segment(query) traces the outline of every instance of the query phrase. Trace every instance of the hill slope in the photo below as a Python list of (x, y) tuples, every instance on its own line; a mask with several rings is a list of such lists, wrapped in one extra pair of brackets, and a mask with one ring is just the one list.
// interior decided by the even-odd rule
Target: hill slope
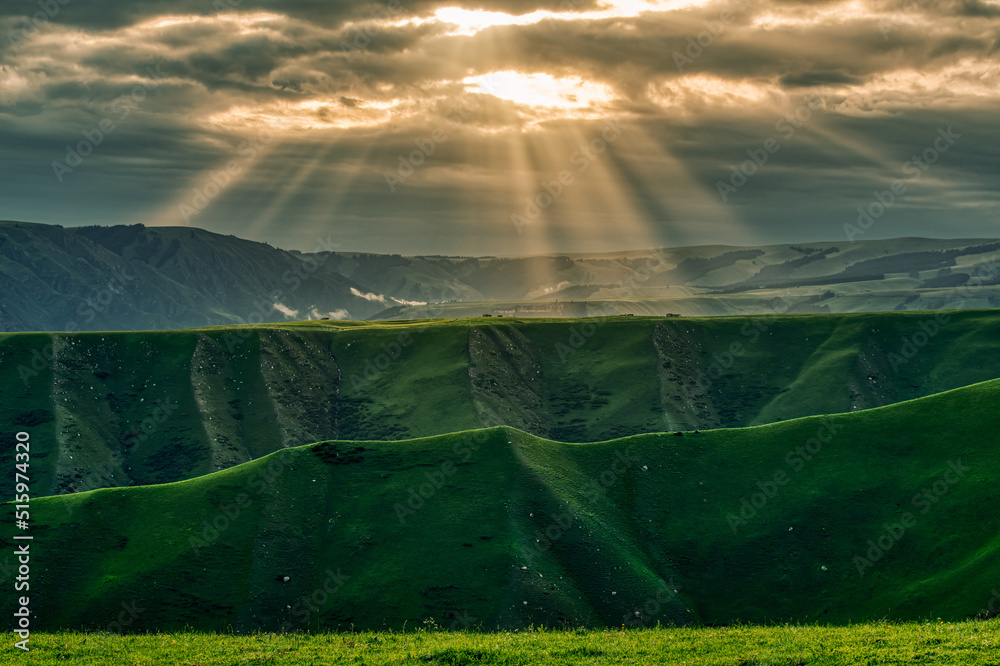
[(1000, 242), (989, 239), (932, 239), (916, 238), (742, 248), (720, 245), (591, 254), (512, 257), (409, 257), (340, 251), (335, 236), (321, 237), (304, 253), (192, 228), (125, 226), (68, 227), (0, 221), (0, 331), (63, 331), (142, 330), (310, 319), (405, 319), (477, 316), (485, 312), (530, 317), (570, 317), (633, 313), (647, 315), (727, 315), (796, 312), (842, 312), (994, 307), (1000, 305)]
[[(222, 472), (174, 484), (125, 489), (109, 489), (32, 501), (32, 609), (36, 628), (105, 627), (126, 608), (134, 610), (129, 630), (213, 629), (398, 628), (431, 619), (444, 626), (526, 627), (530, 624), (717, 623), (781, 620), (840, 623), (885, 617), (958, 619), (975, 615), (987, 604), (1000, 571), (1000, 515), (996, 512), (1000, 381), (992, 381), (892, 406), (831, 417), (813, 417), (747, 429), (648, 435), (585, 445), (553, 443), (504, 426), (403, 442), (330, 442), (289, 449)], [(13, 505), (3, 505), (5, 548), (12, 547)]]
[(358, 295), (364, 288), (329, 267), (323, 254), (312, 255), (310, 259), (262, 244), (191, 228), (146, 228), (141, 225), (71, 228), (34, 224), (0, 222), (0, 331), (63, 331), (160, 329), (270, 321), (327, 316), (364, 318), (386, 307)]
[[(559, 441), (596, 441), (647, 432), (748, 426), (799, 417), (875, 407), (1000, 377), (1000, 311), (956, 311), (948, 313), (901, 313), (693, 319), (477, 320), (373, 324), (334, 322), (141, 333), (0, 334), (0, 433), (7, 437), (27, 426), (37, 433), (34, 491), (37, 495), (180, 480), (224, 469), (288, 446), (324, 440), (399, 440), (504, 424)], [(13, 450), (0, 451), (0, 465), (12, 462)]]

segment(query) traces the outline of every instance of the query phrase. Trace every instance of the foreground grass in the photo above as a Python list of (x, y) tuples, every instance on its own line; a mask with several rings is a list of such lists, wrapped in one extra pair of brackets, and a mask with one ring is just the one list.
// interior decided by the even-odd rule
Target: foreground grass
[(682, 664), (686, 666), (815, 665), (866, 664), (1000, 664), (1000, 620), (953, 623), (933, 622), (896, 624), (883, 622), (843, 627), (794, 626), (616, 630), (535, 631), (484, 633), (413, 632), (409, 633), (258, 634), (245, 636), (198, 633), (172, 633), (123, 636), (101, 633), (54, 633), (33, 635), (29, 654), (13, 649), (14, 636), (8, 633), (0, 662), (32, 664), (115, 664), (120, 665), (173, 664), (185, 666), (291, 664), (557, 664)]

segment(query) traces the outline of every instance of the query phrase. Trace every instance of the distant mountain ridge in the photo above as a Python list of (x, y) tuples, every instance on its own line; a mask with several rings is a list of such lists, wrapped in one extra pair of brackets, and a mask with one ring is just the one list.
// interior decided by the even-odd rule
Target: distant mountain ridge
[(703, 315), (1000, 307), (1000, 241), (993, 239), (903, 239), (762, 246), (757, 248), (705, 246), (604, 253), (516, 257), (410, 257), (342, 251), (333, 234), (318, 238), (311, 252), (288, 251), (257, 242), (186, 227), (99, 226), (71, 227), (0, 221), (0, 331), (51, 331), (146, 330), (314, 319), (401, 319), (478, 316), (484, 312), (520, 316), (587, 316), (625, 313)]
[(141, 226), (68, 228), (22, 223), (0, 223), (0, 329), (7, 331), (168, 329), (209, 325), (285, 320), (289, 316), (305, 319), (349, 314), (362, 318), (384, 308), (352, 292), (362, 293), (362, 287), (315, 260), (311, 265), (300, 256), (262, 244), (194, 229), (169, 228), (149, 229)]

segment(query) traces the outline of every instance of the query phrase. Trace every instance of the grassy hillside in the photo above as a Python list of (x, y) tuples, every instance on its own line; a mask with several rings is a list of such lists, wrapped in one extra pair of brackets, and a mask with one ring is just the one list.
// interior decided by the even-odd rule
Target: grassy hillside
[(542, 663), (560, 666), (623, 664), (684, 664), (689, 666), (790, 665), (841, 666), (845, 664), (908, 663), (963, 665), (995, 664), (992, 654), (999, 650), (998, 619), (989, 622), (896, 624), (876, 623), (847, 627), (799, 627), (667, 628), (642, 630), (542, 631), (487, 633), (363, 632), (346, 634), (221, 636), (213, 634), (186, 633), (121, 636), (68, 633), (33, 635), (32, 665), (47, 666), (73, 660), (79, 663), (126, 663), (152, 666), (166, 663), (229, 666), (240, 664), (299, 664), (313, 662), (328, 664), (484, 664), (514, 666), (532, 666)]
[[(7, 436), (29, 426), (36, 434), (34, 493), (40, 495), (183, 480), (252, 460), (283, 447), (325, 440), (399, 440), (504, 424), (558, 441), (596, 441), (642, 433), (754, 425), (810, 415), (871, 408), (1000, 377), (1000, 311), (953, 311), (949, 313), (898, 313), (842, 315), (789, 315), (760, 318), (606, 318), (582, 320), (479, 319), (452, 321), (365, 323), (330, 322), (140, 333), (0, 334), (0, 434)], [(0, 452), (0, 465), (12, 462), (13, 450)]]
[[(173, 484), (87, 492), (32, 501), (32, 607), (36, 629), (105, 628), (126, 608), (139, 608), (128, 624), (134, 630), (223, 629), (397, 629), (431, 620), (445, 627), (457, 621), (494, 629), (541, 625), (602, 626), (785, 621), (843, 623), (877, 619), (969, 618), (988, 606), (1000, 572), (1000, 516), (996, 513), (1000, 379), (896, 405), (830, 417), (812, 417), (752, 428), (638, 436), (599, 443), (564, 445), (504, 426), (399, 442), (329, 442), (288, 449), (218, 473)], [(2, 522), (6, 548), (12, 548), (13, 505), (4, 504)]]

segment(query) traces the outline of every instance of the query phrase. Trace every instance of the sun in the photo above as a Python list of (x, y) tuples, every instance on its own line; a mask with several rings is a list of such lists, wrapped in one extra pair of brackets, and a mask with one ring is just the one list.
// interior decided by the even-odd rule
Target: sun
[(487, 94), (525, 106), (567, 110), (592, 108), (606, 104), (614, 99), (614, 92), (604, 84), (573, 77), (558, 78), (546, 73), (523, 73), (515, 71), (501, 71), (482, 75), (466, 77), (463, 81), (468, 92), (483, 94)]
[(505, 12), (463, 8), (454, 6), (438, 8), (428, 17), (402, 19), (394, 25), (444, 24), (452, 27), (450, 35), (471, 36), (490, 28), (505, 26), (520, 26), (531, 25), (547, 20), (596, 20), (614, 18), (632, 18), (647, 12), (659, 12), (672, 11), (707, 4), (708, 0), (606, 0), (593, 10), (578, 10), (583, 1), (565, 0), (559, 4), (559, 11), (540, 10), (518, 15)]

